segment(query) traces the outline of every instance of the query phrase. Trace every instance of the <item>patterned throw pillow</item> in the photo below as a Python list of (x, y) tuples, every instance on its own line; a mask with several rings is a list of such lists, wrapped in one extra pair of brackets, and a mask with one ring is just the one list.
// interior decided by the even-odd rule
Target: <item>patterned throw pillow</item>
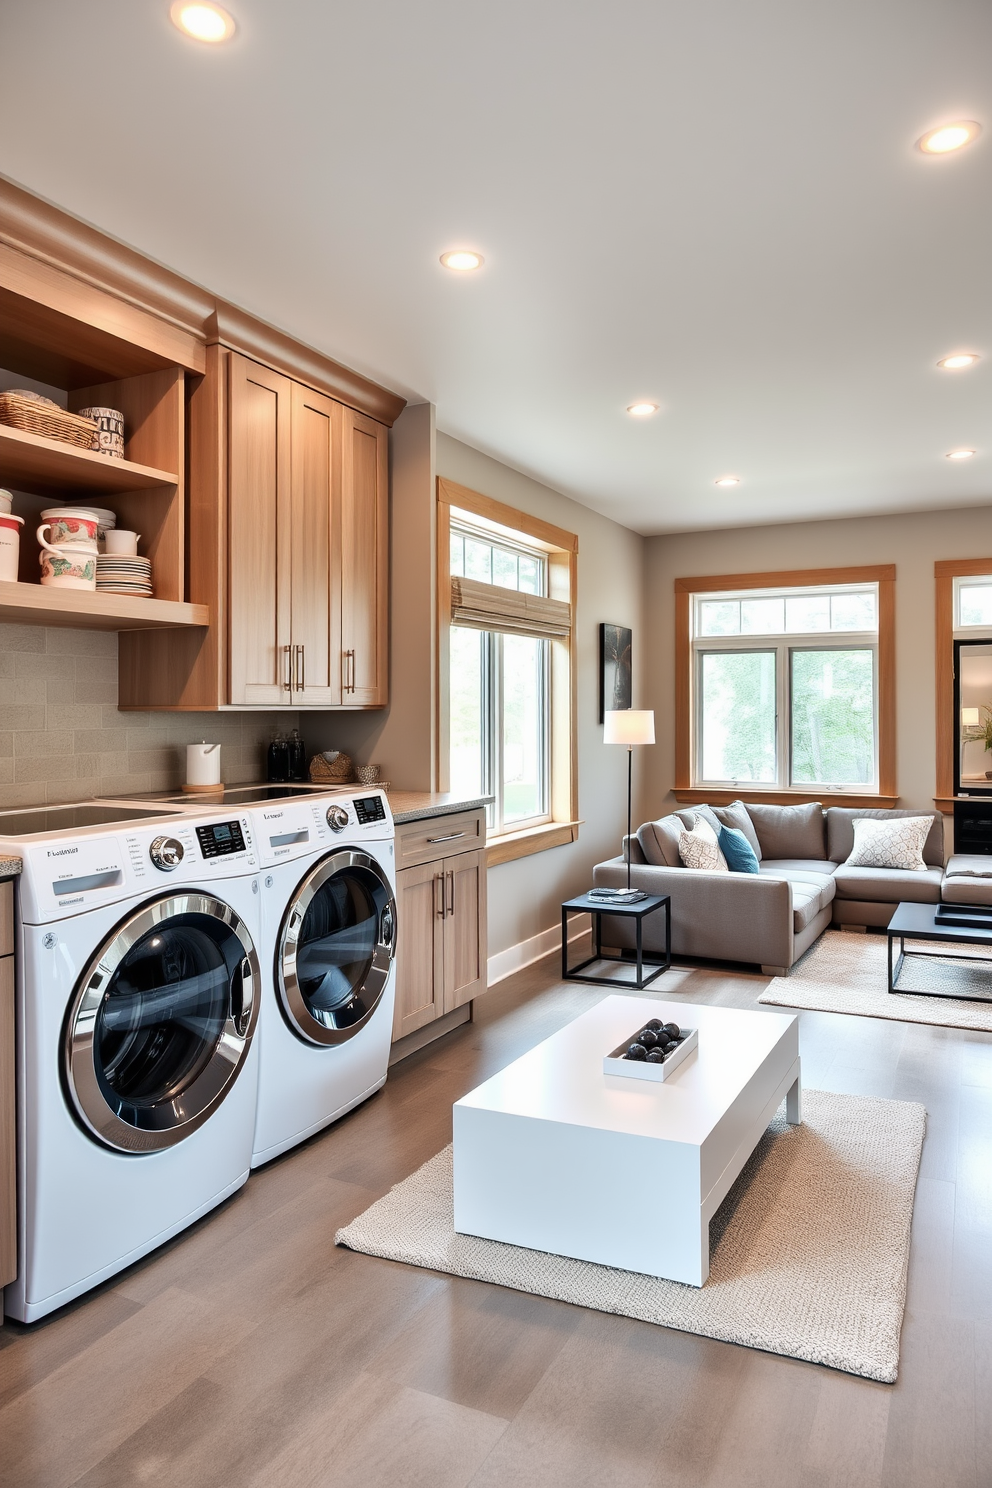
[(687, 868), (721, 872), (728, 872), (727, 862), (719, 847), (716, 835), (708, 822), (698, 816), (691, 831), (682, 830), (679, 837), (679, 854), (683, 864)]
[(899, 869), (924, 872), (927, 866), (922, 856), (922, 849), (933, 823), (933, 816), (891, 818), (853, 818), (854, 846), (845, 863), (852, 867)]

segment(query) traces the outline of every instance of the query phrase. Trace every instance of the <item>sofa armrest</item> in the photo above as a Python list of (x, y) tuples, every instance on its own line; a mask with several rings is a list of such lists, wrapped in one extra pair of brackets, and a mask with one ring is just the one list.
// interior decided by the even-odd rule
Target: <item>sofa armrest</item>
[[(754, 874), (707, 873), (696, 869), (631, 865), (631, 886), (652, 894), (671, 896), (672, 950), (677, 954), (789, 968), (795, 956), (791, 886), (787, 881)], [(606, 887), (625, 887), (627, 866), (619, 856), (593, 868), (594, 885)], [(629, 947), (635, 943), (632, 922), (603, 916), (603, 941), (606, 945)], [(644, 949), (663, 950), (663, 916), (644, 920)]]

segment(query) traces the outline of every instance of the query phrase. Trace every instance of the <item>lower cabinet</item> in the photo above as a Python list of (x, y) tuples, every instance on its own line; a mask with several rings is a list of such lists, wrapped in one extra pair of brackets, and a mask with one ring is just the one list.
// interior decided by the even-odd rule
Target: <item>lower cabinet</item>
[[(484, 848), (472, 848), (399, 869), (397, 878), (398, 941), (396, 998), (393, 1031), (395, 1041), (472, 1000), (486, 989), (487, 932), (486, 855)], [(402, 841), (398, 839), (398, 861), (403, 862)]]
[(0, 882), (0, 1287), (14, 1281), (17, 1272), (15, 1044), (13, 882)]

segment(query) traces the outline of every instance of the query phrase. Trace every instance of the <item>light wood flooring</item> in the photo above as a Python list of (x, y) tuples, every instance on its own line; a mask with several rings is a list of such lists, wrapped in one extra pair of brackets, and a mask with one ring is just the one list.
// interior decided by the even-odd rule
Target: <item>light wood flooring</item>
[[(802, 1013), (803, 1081), (809, 1086), (923, 1101), (930, 1116), (918, 1193), (899, 1383), (878, 1385), (804, 1363), (336, 1250), (333, 1232), (450, 1141), (452, 1101), (606, 993), (559, 981), (553, 957), (501, 984), (478, 1003), (477, 1020), (394, 1067), (384, 1090), (333, 1128), (256, 1175), (238, 1195), (173, 1243), (65, 1311), (28, 1329), (8, 1322), (0, 1332), (0, 1480), (6, 1488), (136, 1488), (148, 1484), (201, 1488), (566, 1488), (625, 1488), (675, 1484), (714, 1488), (989, 1488), (992, 1479), (992, 1035), (816, 1013)], [(681, 968), (654, 984), (658, 996), (754, 1007), (763, 977)]]

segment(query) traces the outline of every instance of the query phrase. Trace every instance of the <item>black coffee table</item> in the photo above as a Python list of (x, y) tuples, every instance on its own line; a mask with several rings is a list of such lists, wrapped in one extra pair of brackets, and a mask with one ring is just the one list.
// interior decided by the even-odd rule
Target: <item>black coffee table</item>
[[(562, 978), (641, 991), (671, 966), (671, 908), (669, 895), (648, 895), (632, 904), (592, 898), (586, 893), (562, 903)], [(607, 955), (602, 953), (601, 920), (602, 915), (634, 919), (636, 948), (633, 958), (629, 954)], [(587, 913), (593, 916), (593, 955), (570, 970), (568, 964), (568, 943), (567, 928), (569, 914)], [(661, 962), (645, 956), (643, 950), (643, 921), (646, 916), (661, 909), (665, 910), (665, 957)], [(585, 969), (597, 961), (620, 962), (635, 966), (635, 978), (604, 977), (587, 974)], [(644, 974), (645, 965), (657, 968), (648, 975)]]
[[(992, 1001), (992, 959), (934, 951), (907, 951), (904, 944), (907, 939), (967, 946), (984, 946), (992, 950), (992, 914), (988, 918), (988, 929), (980, 924), (942, 924), (937, 918), (938, 905), (902, 902), (897, 907), (887, 929), (888, 975), (888, 992), (909, 995), (943, 997), (963, 1000)], [(947, 968), (958, 962), (962, 967), (958, 980), (962, 985), (955, 985), (953, 978), (945, 988), (918, 989), (898, 986), (899, 978), (907, 964), (913, 961), (942, 961)], [(983, 920), (983, 906), (948, 906), (943, 909), (954, 909), (961, 919)], [(896, 940), (900, 943), (894, 963), (893, 952)], [(977, 969), (983, 966), (987, 969), (985, 976)], [(966, 979), (965, 968), (971, 973)]]

